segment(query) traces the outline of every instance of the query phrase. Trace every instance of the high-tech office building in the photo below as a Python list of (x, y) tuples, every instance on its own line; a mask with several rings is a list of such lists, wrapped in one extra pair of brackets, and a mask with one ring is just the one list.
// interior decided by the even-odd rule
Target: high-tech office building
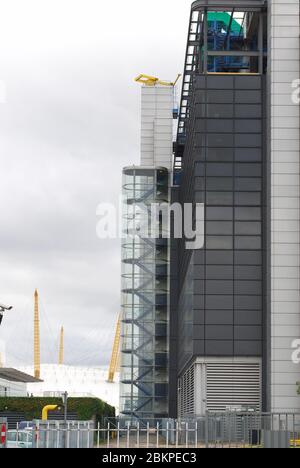
[(143, 197), (153, 200), (160, 198), (169, 203), (204, 205), (204, 247), (196, 250), (186, 250), (186, 239), (175, 239), (174, 234), (168, 241), (158, 238), (147, 246), (134, 237), (123, 241), (123, 305), (121, 414), (134, 417), (177, 417), (200, 415), (210, 412), (245, 410), (281, 412), (300, 412), (300, 402), (296, 385), (300, 378), (300, 365), (293, 361), (292, 355), (300, 334), (300, 238), (299, 103), (293, 98), (299, 79), (300, 9), (298, 0), (198, 0), (192, 4), (188, 35), (177, 138), (172, 150), (173, 87), (146, 84), (142, 89), (142, 166), (124, 169), (124, 224), (126, 233), (143, 214), (136, 207)]

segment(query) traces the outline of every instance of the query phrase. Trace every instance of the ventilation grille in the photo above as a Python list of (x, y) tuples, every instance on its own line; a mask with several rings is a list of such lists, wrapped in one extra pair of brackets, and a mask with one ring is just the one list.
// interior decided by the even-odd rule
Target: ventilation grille
[(258, 363), (206, 363), (207, 380), (206, 384), (207, 392), (207, 410), (213, 412), (224, 411), (234, 409), (254, 408), (259, 411), (261, 410), (261, 365)]
[(179, 381), (179, 414), (182, 418), (182, 416), (191, 414), (191, 415), (195, 414), (195, 391), (194, 393), (195, 385), (195, 369), (194, 364), (183, 376)]

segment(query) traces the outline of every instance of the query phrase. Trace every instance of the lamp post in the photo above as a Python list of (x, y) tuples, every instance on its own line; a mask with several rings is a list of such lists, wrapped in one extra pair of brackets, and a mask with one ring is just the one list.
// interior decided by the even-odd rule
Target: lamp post
[(62, 396), (63, 400), (64, 410), (64, 423), (65, 431), (64, 444), (65, 448), (68, 448), (68, 393), (66, 392), (64, 392)]

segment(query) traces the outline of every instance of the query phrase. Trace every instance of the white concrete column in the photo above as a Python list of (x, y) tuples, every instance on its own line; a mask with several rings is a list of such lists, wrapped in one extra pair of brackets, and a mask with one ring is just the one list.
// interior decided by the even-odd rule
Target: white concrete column
[(173, 94), (174, 88), (170, 86), (163, 86), (158, 85), (154, 86), (142, 86), (142, 106), (141, 135), (141, 165), (151, 167), (164, 167), (171, 171), (172, 169), (173, 145), (173, 109), (174, 101)]

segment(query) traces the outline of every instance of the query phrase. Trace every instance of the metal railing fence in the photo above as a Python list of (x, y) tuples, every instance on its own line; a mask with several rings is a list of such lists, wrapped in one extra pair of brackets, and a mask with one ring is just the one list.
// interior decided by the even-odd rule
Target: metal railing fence
[(19, 428), (15, 431), (15, 445), (23, 444), (24, 448), (84, 448), (133, 449), (137, 448), (154, 449), (168, 449), (231, 448), (300, 448), (300, 414), (223, 413), (217, 414), (208, 413), (207, 415), (194, 418), (188, 417), (178, 420), (169, 419), (148, 421), (108, 420), (104, 423), (95, 425), (92, 421), (88, 422), (73, 421), (65, 423), (58, 421), (37, 421), (31, 426)]

